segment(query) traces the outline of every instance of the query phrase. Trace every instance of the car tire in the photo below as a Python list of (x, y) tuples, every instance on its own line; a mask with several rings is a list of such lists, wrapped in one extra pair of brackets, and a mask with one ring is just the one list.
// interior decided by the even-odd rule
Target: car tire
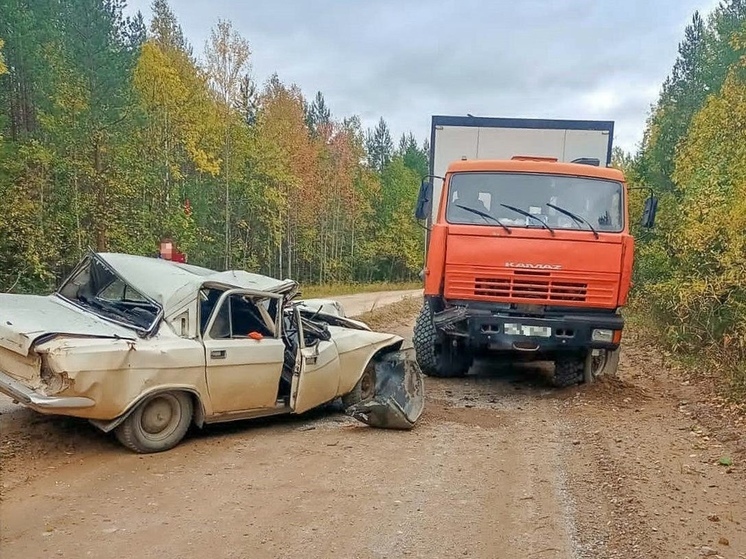
[(117, 438), (124, 446), (137, 453), (151, 453), (160, 452), (171, 449), (180, 442), (188, 430), (192, 421), (194, 408), (192, 396), (185, 392), (165, 392), (149, 396), (136, 407), (123, 423), (116, 428), (115, 433)]
[(584, 381), (585, 359), (583, 356), (572, 356), (564, 356), (558, 357), (555, 361), (554, 373), (551, 380), (553, 385), (558, 388), (563, 388), (575, 385)]
[(471, 360), (468, 355), (458, 351), (443, 343), (445, 340), (438, 333), (433, 321), (432, 310), (430, 306), (426, 301), (416, 321), (413, 333), (413, 343), (417, 361), (423, 373), (429, 376), (445, 378), (452, 377), (462, 377), (467, 373), (471, 365)]
[(376, 376), (375, 371), (375, 364), (371, 361), (364, 371), (362, 376), (355, 386), (352, 391), (341, 397), (343, 409), (347, 409), (349, 407), (367, 399), (375, 395)]

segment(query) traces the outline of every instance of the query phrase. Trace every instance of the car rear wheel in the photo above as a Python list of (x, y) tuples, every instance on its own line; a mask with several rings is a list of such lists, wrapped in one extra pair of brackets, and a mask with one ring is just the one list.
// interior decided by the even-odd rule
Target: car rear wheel
[(186, 433), (191, 423), (193, 415), (193, 403), (191, 395), (184, 392), (166, 392), (153, 395), (141, 402), (122, 424), (117, 427), (115, 433), (121, 444), (137, 453), (151, 453), (164, 451), (174, 447), (180, 442)]

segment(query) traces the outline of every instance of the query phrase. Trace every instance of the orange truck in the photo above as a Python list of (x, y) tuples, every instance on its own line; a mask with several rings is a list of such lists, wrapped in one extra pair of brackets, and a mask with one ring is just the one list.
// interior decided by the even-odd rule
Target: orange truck
[[(419, 366), (429, 376), (454, 377), (465, 375), (478, 355), (503, 354), (520, 360), (554, 361), (553, 383), (558, 387), (591, 381), (600, 374), (616, 374), (624, 322), (622, 314), (631, 285), (634, 240), (630, 233), (627, 186), (622, 172), (610, 167), (614, 122), (433, 116), (431, 133), (430, 174), (422, 182), (415, 212), (417, 219), (427, 221), (427, 248), (423, 276), (425, 301), (414, 330), (413, 340)], [(653, 227), (658, 200), (651, 193), (645, 202), (641, 225)]]

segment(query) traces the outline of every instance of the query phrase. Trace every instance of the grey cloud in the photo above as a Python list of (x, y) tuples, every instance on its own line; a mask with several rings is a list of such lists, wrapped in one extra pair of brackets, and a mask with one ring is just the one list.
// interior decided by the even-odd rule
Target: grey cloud
[[(219, 17), (229, 19), (252, 44), (254, 76), (261, 82), (276, 71), (283, 81), (297, 83), (309, 97), (320, 89), (337, 117), (358, 114), (369, 127), (382, 115), (397, 135), (410, 129), (422, 139), (429, 135), (430, 116), (437, 113), (494, 116), (615, 119), (618, 143), (630, 150), (640, 138), (650, 104), (655, 100), (657, 89), (674, 62), (677, 45), (695, 8), (709, 13), (718, 0), (629, 0), (623, 3), (610, 0), (397, 0), (371, 0), (355, 2), (340, 0), (301, 0), (242, 2), (226, 0), (172, 0), (172, 6), (197, 53), (201, 50), (210, 28)], [(148, 16), (147, 4), (139, 0), (130, 2), (130, 10), (141, 9)]]

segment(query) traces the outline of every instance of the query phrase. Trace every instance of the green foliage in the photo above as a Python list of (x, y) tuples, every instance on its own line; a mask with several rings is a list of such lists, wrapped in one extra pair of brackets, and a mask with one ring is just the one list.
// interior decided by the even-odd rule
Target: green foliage
[(632, 165), (637, 183), (653, 186), (661, 195), (657, 231), (641, 238), (638, 244), (635, 276), (638, 298), (643, 300), (663, 327), (668, 341), (673, 348), (686, 353), (703, 355), (725, 371), (734, 388), (746, 389), (746, 129), (742, 126), (746, 119), (746, 2), (730, 0), (714, 11), (706, 26), (696, 15), (680, 48), (680, 56), (653, 112), (641, 151)]
[(411, 133), (402, 135), (399, 145), (398, 154), (403, 159), (405, 166), (417, 173), (420, 178), (428, 174), (428, 149), (419, 147), (413, 134)]
[(374, 169), (380, 172), (388, 165), (391, 160), (394, 149), (390, 131), (384, 119), (381, 117), (375, 129), (368, 131), (366, 139), (366, 146), (368, 154), (369, 165)]
[(423, 256), (422, 231), (410, 217), (420, 175), (427, 165), (427, 156), (410, 134), (398, 152), (394, 150), (386, 123), (382, 118), (368, 143), (358, 117), (336, 120), (320, 91), (309, 104), (297, 87), (284, 84), (274, 75), (263, 87), (252, 79), (250, 44), (226, 21), (220, 21), (211, 32), (200, 64), (166, 0), (154, 0), (148, 31), (140, 15), (123, 17), (124, 0), (82, 0), (74, 2), (0, 0), (0, 53), (0, 191), (6, 210), (0, 213), (0, 290), (37, 291), (52, 288), (88, 248), (155, 255), (160, 237), (171, 236), (191, 262), (216, 268), (237, 267), (312, 283), (330, 283), (411, 281), (417, 277)]

